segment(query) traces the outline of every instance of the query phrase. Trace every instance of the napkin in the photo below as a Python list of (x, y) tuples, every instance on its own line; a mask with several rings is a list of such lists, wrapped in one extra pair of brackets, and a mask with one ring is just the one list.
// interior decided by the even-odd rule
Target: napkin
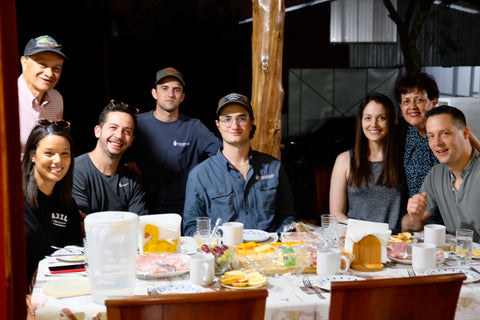
[(382, 223), (365, 221), (353, 219), (349, 219), (346, 234), (344, 249), (348, 252), (352, 252), (354, 242), (358, 242), (366, 236), (371, 235), (375, 236), (380, 242), (382, 251), (381, 256), (382, 263), (387, 262), (387, 253), (386, 246), (390, 238), (391, 232), (387, 223)]
[(181, 244), (180, 240), (181, 236), (181, 225), (182, 219), (179, 214), (171, 213), (173, 214), (158, 214), (139, 216), (140, 233), (139, 231), (140, 241), (139, 240), (140, 252), (144, 253), (147, 252), (154, 252), (158, 253), (165, 252), (181, 252)]

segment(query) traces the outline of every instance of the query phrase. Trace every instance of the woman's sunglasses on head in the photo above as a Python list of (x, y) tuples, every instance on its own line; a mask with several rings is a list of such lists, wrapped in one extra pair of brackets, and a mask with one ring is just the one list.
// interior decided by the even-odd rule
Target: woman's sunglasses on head
[(41, 126), (44, 127), (54, 126), (54, 127), (66, 130), (69, 130), (70, 126), (70, 122), (69, 122), (65, 120), (59, 120), (51, 121), (47, 119), (42, 118), (42, 119), (37, 120), (36, 124)]

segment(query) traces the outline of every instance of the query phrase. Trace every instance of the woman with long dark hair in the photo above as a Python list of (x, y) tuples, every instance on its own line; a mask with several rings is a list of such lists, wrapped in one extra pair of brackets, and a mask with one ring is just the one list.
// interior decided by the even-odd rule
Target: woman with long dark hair
[(401, 218), (405, 212), (407, 199), (404, 170), (402, 163), (402, 146), (395, 107), (388, 97), (379, 93), (371, 93), (365, 97), (356, 115), (356, 135), (354, 148), (338, 155), (332, 172), (330, 192), (330, 213), (336, 216), (337, 221), (349, 218), (378, 222), (388, 223), (390, 228), (396, 231), (400, 229)]
[(78, 209), (72, 197), (73, 171), (73, 140), (69, 132), (69, 122), (62, 120), (52, 121), (40, 119), (28, 137), (22, 162), (25, 212), (25, 223), (27, 258), (27, 280), (31, 280), (40, 260), (54, 252), (51, 245), (61, 247), (71, 244), (82, 244), (81, 218)]

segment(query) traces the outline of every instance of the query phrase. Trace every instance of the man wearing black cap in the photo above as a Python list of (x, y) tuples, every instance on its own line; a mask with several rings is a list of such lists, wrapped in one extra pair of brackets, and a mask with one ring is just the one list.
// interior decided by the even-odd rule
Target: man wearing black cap
[(168, 67), (157, 72), (154, 87), (151, 92), (153, 97), (156, 101), (156, 106), (154, 110), (139, 115), (136, 139), (131, 150), (127, 156), (130, 161), (134, 161), (142, 175), (143, 184), (147, 195), (147, 202), (151, 214), (166, 213), (175, 213), (182, 214), (183, 210), (185, 194), (185, 187), (188, 174), (192, 168), (206, 158), (216, 153), (221, 144), (219, 140), (200, 120), (187, 117), (179, 112), (179, 106), (185, 97), (184, 87), (185, 83), (183, 76), (178, 70)]
[(54, 89), (59, 80), (66, 55), (62, 52), (62, 46), (57, 43), (52, 37), (45, 35), (30, 40), (25, 47), (24, 53), (20, 60), (22, 67), (22, 72), (17, 81), (18, 89), (20, 130), (21, 149), (22, 155), (28, 136), (35, 125), (37, 120), (43, 118), (50, 120), (54, 120), (63, 119), (63, 99), (60, 93)]
[(245, 229), (258, 229), (270, 232), (281, 232), (284, 226), (294, 221), (295, 217), (293, 199), (287, 175), (280, 161), (269, 155), (251, 149), (250, 140), (255, 133), (254, 115), (248, 98), (240, 94), (232, 93), (220, 99), (217, 109), (217, 116), (216, 125), (223, 139), (223, 147), (214, 155), (197, 166), (190, 172), (187, 183), (183, 222), (184, 235), (191, 236), (195, 233), (196, 218), (202, 216), (209, 216), (213, 222), (220, 218), (223, 222), (234, 221), (242, 222)]

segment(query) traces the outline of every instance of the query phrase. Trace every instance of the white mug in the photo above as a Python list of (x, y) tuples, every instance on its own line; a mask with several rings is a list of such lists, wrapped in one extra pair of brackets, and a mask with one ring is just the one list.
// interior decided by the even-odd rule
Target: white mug
[(243, 223), (237, 222), (227, 222), (222, 225), (222, 226), (218, 228), (221, 229), (223, 233), (223, 236), (222, 243), (228, 246), (232, 246), (241, 245), (243, 242)]
[[(343, 256), (340, 250), (333, 248), (322, 248), (317, 251), (317, 274), (322, 276), (327, 275), (333, 275), (339, 273), (344, 273), (349, 270), (350, 265), (350, 261), (347, 257)], [(345, 264), (345, 268), (342, 269), (341, 261), (343, 260)]]
[(436, 224), (429, 224), (424, 226), (424, 243), (431, 243), (437, 246), (443, 246), (445, 245), (446, 235), (446, 228), (444, 225)]
[(210, 285), (213, 281), (214, 277), (214, 256), (211, 254), (207, 254), (199, 253), (191, 256), (189, 260), (190, 262), (190, 282), (194, 284), (202, 286), (206, 286)]
[(412, 245), (412, 266), (415, 272), (424, 273), (427, 269), (434, 268), (437, 262), (437, 253), (440, 252), (442, 256), (438, 263), (442, 263), (446, 256), (445, 251), (436, 247), (436, 245), (431, 243), (417, 243)]

